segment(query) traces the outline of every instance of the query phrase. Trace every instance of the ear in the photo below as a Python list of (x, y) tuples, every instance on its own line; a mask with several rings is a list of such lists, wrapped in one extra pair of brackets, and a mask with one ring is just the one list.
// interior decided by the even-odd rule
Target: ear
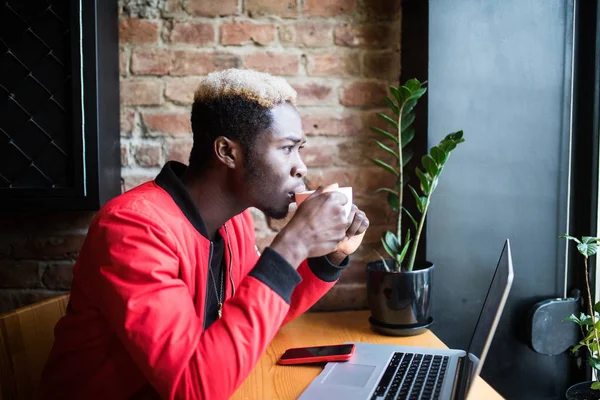
[(241, 166), (243, 163), (243, 150), (240, 143), (223, 136), (217, 137), (214, 142), (214, 152), (218, 161), (222, 163), (229, 168), (234, 169)]

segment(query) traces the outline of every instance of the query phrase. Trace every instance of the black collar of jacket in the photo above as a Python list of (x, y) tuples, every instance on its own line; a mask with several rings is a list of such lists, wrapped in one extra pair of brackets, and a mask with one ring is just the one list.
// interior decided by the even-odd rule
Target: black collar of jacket
[(158, 175), (155, 180), (156, 184), (165, 190), (172, 198), (190, 222), (196, 229), (200, 233), (206, 238), (208, 238), (208, 233), (197, 206), (192, 199), (181, 179), (188, 166), (176, 161), (169, 161), (164, 166)]

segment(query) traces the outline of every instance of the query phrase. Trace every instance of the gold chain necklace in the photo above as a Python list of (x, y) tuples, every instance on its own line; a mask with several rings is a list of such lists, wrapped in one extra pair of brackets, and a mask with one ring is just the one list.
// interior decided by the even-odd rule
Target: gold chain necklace
[(218, 318), (222, 317), (223, 296), (224, 286), (223, 271), (224, 269), (222, 265), (220, 267), (220, 277), (221, 279), (220, 292), (218, 292), (216, 281), (211, 265), (209, 265), (209, 272), (212, 279), (213, 284), (215, 291), (215, 296), (217, 296), (218, 306)]

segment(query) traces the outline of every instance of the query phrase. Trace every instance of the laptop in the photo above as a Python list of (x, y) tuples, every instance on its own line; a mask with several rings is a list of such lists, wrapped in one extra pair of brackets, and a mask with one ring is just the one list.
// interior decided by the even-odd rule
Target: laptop
[(429, 400), (466, 399), (471, 384), (480, 373), (512, 285), (514, 275), (509, 240), (506, 238), (503, 249), (472, 336), (468, 349), (440, 349), (354, 342), (356, 346), (354, 356), (348, 362), (330, 362), (299, 397), (300, 400), (339, 399), (349, 400), (410, 399)]

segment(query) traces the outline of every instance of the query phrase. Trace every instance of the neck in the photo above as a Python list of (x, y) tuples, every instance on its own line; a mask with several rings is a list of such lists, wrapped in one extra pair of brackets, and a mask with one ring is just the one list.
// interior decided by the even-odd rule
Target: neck
[(247, 208), (239, 203), (227, 184), (228, 180), (226, 171), (222, 172), (208, 169), (199, 174), (195, 174), (188, 169), (182, 178), (183, 182), (199, 210), (210, 240), (214, 240), (216, 234), (221, 226), (227, 221)]

